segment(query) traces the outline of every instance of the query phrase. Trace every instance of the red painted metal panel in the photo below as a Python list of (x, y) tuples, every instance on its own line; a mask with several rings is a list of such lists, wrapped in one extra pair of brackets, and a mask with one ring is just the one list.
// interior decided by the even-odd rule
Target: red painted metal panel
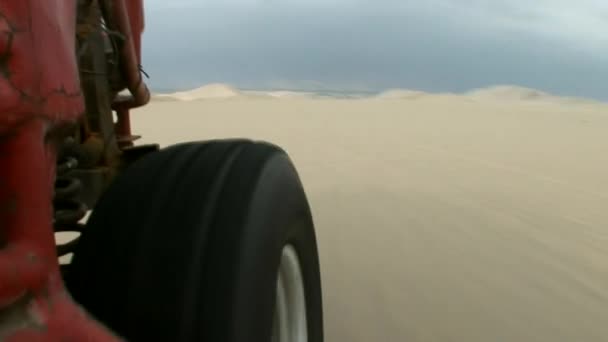
[(121, 56), (125, 70), (124, 70), (131, 96), (124, 98), (118, 98), (113, 105), (113, 109), (117, 111), (118, 121), (116, 128), (117, 137), (129, 139), (131, 137), (130, 116), (129, 109), (142, 106), (148, 103), (150, 99), (150, 93), (145, 83), (143, 82), (140, 70), (141, 58), (141, 39), (144, 28), (144, 17), (143, 0), (113, 0), (112, 8), (117, 30), (127, 37), (131, 37), (127, 41), (121, 52)]
[(128, 16), (130, 20), (130, 24), (132, 35), (133, 43), (138, 63), (141, 63), (141, 39), (144, 28), (144, 19), (143, 0), (129, 0), (125, 1), (127, 9)]
[(6, 132), (14, 125), (33, 116), (39, 116), (52, 121), (71, 120), (77, 118), (83, 111), (83, 100), (80, 94), (80, 84), (75, 57), (76, 0), (19, 0), (19, 1), (0, 1), (0, 135)]
[(13, 342), (58, 341), (120, 341), (112, 333), (87, 316), (85, 312), (71, 300), (63, 285), (58, 266), (52, 226), (52, 201), (56, 156), (55, 147), (47, 141), (48, 129), (59, 123), (76, 119), (84, 110), (75, 56), (76, 0), (9, 0), (0, 2), (0, 340)]
[(107, 342), (120, 340), (104, 327), (93, 320), (74, 302), (64, 288), (59, 270), (51, 224), (52, 213), (51, 202), (54, 178), (55, 152), (53, 146), (45, 143), (46, 120), (38, 118), (28, 120), (13, 128), (10, 135), (6, 135), (0, 139), (0, 230), (3, 242), (0, 253), (0, 340), (4, 342), (73, 341)]
[(114, 21), (115, 29), (122, 33), (127, 39), (121, 50), (121, 57), (124, 73), (131, 96), (127, 98), (119, 98), (113, 105), (114, 109), (128, 109), (142, 106), (148, 103), (150, 99), (150, 93), (142, 78), (140, 70), (141, 48), (141, 34), (143, 31), (143, 2), (140, 0), (113, 0), (111, 8)]

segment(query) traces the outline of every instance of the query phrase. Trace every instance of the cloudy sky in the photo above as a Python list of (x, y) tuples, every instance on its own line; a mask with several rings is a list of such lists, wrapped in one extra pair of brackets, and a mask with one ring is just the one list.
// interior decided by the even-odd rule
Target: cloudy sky
[(412, 88), (430, 91), (461, 91), (496, 84), (513, 84), (541, 89), (559, 94), (590, 97), (608, 100), (608, 0), (290, 0), (146, 0), (147, 24), (144, 41), (144, 66), (151, 76), (150, 84), (159, 91), (186, 88), (213, 82), (222, 82), (250, 88), (325, 88), (339, 90), (375, 90), (391, 88)]

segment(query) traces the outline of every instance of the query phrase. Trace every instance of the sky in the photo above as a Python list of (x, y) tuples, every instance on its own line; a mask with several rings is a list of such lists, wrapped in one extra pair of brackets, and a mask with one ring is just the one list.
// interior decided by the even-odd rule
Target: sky
[(209, 83), (226, 83), (245, 88), (279, 88), (311, 90), (325, 89), (351, 91), (374, 91), (395, 88), (405, 88), (439, 92), (458, 92), (494, 85), (510, 84), (535, 88), (562, 95), (580, 96), (608, 100), (608, 0), (275, 0), (146, 0), (146, 30), (144, 34), (143, 66), (149, 74), (151, 87), (160, 91), (190, 88)]

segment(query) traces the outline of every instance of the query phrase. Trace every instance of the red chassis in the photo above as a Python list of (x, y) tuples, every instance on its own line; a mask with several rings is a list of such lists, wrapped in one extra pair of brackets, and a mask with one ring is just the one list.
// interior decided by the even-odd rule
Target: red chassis
[[(16, 0), (0, 2), (0, 275), (0, 341), (116, 341), (121, 340), (88, 316), (71, 298), (64, 287), (58, 263), (52, 224), (53, 216), (52, 202), (57, 150), (53, 133), (65, 124), (77, 121), (85, 109), (76, 53), (77, 0)], [(127, 98), (117, 98), (112, 105), (119, 115), (118, 134), (129, 135), (128, 109), (146, 104), (150, 94), (141, 79), (139, 68), (140, 50), (140, 37), (143, 30), (143, 0), (106, 0), (116, 21), (116, 28), (125, 39), (120, 58), (126, 86), (133, 96)]]

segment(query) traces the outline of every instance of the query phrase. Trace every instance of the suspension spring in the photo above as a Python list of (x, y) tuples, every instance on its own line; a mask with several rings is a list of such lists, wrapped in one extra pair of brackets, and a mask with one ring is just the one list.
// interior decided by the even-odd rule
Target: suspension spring
[[(77, 199), (82, 189), (82, 185), (79, 179), (70, 176), (70, 171), (74, 170), (79, 164), (73, 149), (75, 144), (73, 138), (69, 137), (60, 148), (57, 164), (53, 203), (54, 213), (53, 224), (55, 232), (63, 232), (82, 233), (84, 226), (80, 221), (85, 217), (88, 209), (86, 205)], [(68, 242), (57, 245), (57, 253), (60, 257), (73, 252), (75, 247), (79, 240), (80, 236)]]

